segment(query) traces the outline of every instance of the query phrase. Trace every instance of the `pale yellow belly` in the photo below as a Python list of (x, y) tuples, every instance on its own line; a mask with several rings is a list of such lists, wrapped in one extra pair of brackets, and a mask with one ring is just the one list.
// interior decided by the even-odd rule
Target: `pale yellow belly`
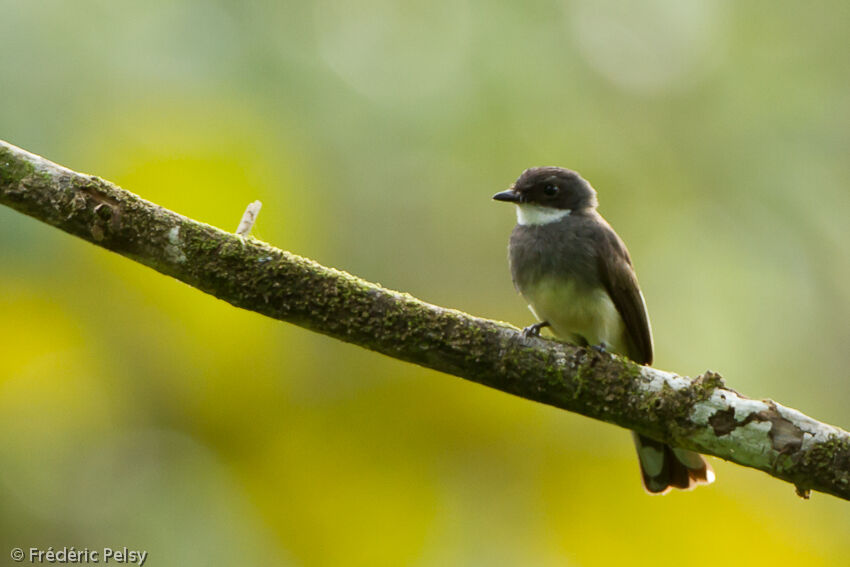
[(585, 341), (590, 345), (604, 344), (609, 351), (628, 356), (624, 325), (621, 316), (604, 288), (590, 289), (572, 282), (558, 281), (557, 285), (553, 279), (546, 279), (521, 291), (532, 311), (539, 320), (548, 322), (554, 335), (563, 340), (575, 343), (581, 343)]

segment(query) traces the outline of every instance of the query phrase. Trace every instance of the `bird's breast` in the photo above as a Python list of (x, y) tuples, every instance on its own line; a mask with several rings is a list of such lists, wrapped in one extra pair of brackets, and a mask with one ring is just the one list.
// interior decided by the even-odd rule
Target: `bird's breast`
[(609, 350), (622, 354), (628, 353), (624, 333), (625, 327), (617, 309), (603, 286), (587, 286), (574, 279), (544, 278), (537, 281), (529, 283), (521, 292), (537, 318), (550, 324), (552, 332), (559, 338), (573, 343), (595, 345), (604, 344)]

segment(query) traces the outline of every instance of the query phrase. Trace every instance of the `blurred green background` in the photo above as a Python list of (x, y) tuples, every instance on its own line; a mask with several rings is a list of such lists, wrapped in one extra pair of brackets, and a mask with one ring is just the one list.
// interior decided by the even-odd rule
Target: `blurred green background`
[[(577, 169), (598, 188), (602, 212), (629, 244), (648, 303), (657, 344), (656, 366), (692, 376), (713, 368), (744, 394), (775, 399), (831, 423), (849, 428), (847, 371), (850, 340), (850, 222), (850, 6), (847, 2), (529, 1), (436, 0), (339, 2), (111, 1), (0, 2), (0, 138), (70, 167), (101, 176), (168, 208), (232, 231), (249, 201), (265, 203), (253, 234), (275, 245), (438, 304), (526, 326), (532, 318), (510, 284), (505, 251), (514, 211), (489, 200), (529, 166), (555, 164)], [(850, 504), (819, 493), (802, 502), (787, 483), (714, 459), (718, 481), (708, 488), (656, 498), (643, 494), (631, 440), (625, 431), (387, 358), (231, 307), (182, 284), (0, 207), (0, 562), (13, 546), (127, 547), (150, 551), (147, 565), (577, 565), (842, 565), (850, 555)]]

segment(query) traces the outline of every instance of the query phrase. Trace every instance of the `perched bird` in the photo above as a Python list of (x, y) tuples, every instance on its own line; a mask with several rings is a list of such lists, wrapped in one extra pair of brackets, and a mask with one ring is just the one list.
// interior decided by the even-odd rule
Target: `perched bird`
[[(527, 302), (538, 323), (523, 329), (526, 335), (537, 335), (543, 327), (549, 327), (558, 339), (623, 355), (640, 364), (652, 364), (653, 342), (645, 302), (628, 252), (621, 239), (598, 212), (596, 191), (577, 172), (557, 167), (536, 167), (525, 170), (510, 189), (496, 194), (492, 199), (516, 204), (517, 223), (510, 237), (509, 258), (514, 286)], [(633, 432), (640, 463), (643, 484), (648, 493), (663, 494), (672, 488), (687, 489), (714, 481), (713, 470), (699, 454), (670, 446)]]

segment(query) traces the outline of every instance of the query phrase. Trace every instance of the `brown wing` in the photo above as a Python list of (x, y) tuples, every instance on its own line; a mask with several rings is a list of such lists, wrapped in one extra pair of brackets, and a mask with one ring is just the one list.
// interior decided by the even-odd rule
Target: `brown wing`
[(624, 322), (631, 343), (629, 358), (641, 364), (651, 364), (653, 357), (653, 341), (646, 307), (629, 254), (623, 242), (610, 226), (603, 221), (606, 245), (602, 247), (603, 254), (599, 258), (599, 273), (609, 295), (613, 301)]

